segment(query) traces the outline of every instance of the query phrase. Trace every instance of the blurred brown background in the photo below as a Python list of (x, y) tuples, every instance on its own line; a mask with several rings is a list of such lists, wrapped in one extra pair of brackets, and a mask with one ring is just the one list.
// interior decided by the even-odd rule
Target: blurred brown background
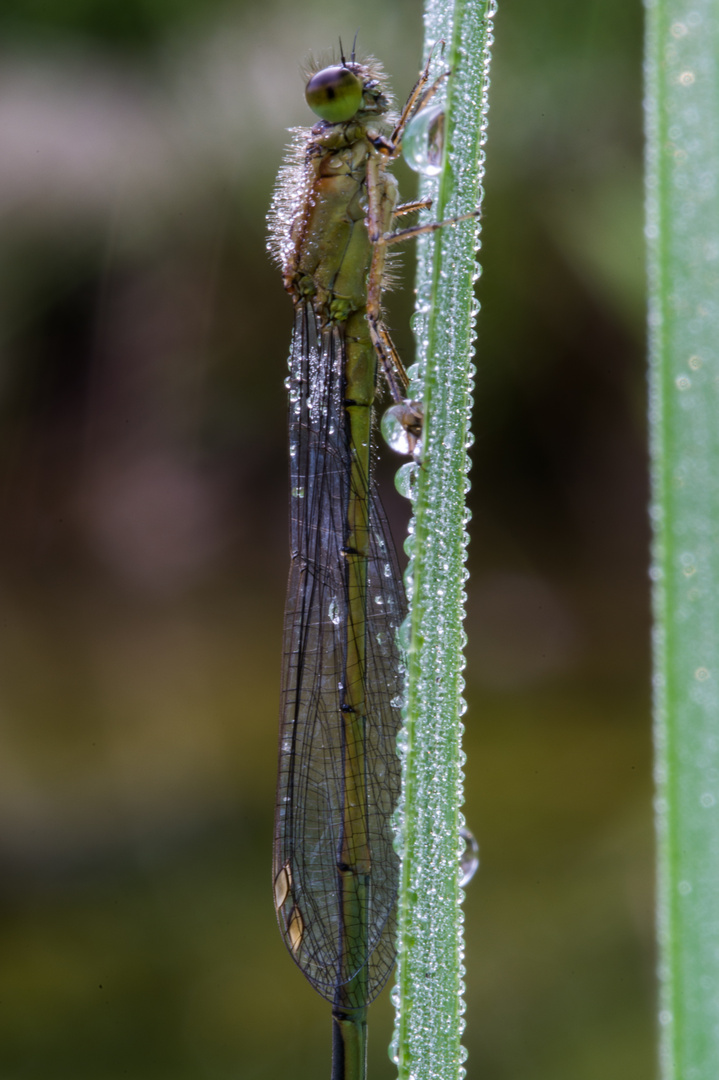
[[(0, 23), (0, 1076), (5, 1080), (215, 1080), (329, 1076), (330, 1014), (287, 957), (274, 923), (269, 878), (281, 622), (287, 562), (284, 376), (292, 309), (265, 251), (265, 214), (289, 125), (309, 122), (299, 69), (308, 52), (331, 50), (340, 36), (383, 59), (400, 98), (411, 86), (421, 55), (421, 8), (418, 1), (226, 0), (3, 0)], [(641, 6), (621, 0), (503, 0), (496, 18), (482, 255), (468, 618), (467, 818), (482, 844), (482, 867), (466, 898), (469, 1076), (490, 1080), (647, 1080), (654, 1073), (651, 822), (641, 159)], [(371, 1012), (370, 1077), (389, 1080), (391, 1011), (386, 993)], [(410, 288), (393, 296), (389, 319), (404, 356), (410, 356)], [(390, 483), (398, 460), (381, 453), (389, 514), (400, 538), (407, 508)]]

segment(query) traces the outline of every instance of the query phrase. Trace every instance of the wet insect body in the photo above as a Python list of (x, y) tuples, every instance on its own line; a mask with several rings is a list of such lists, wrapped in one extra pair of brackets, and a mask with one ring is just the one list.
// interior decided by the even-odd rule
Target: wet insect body
[[(405, 599), (394, 550), (372, 478), (373, 414), (380, 370), (394, 402), (402, 404), (408, 380), (380, 315), (388, 245), (424, 230), (420, 226), (392, 232), (394, 218), (426, 204), (397, 205), (397, 183), (387, 168), (397, 155), (405, 125), (421, 101), (429, 77), (425, 68), (394, 129), (389, 124), (391, 102), (382, 71), (376, 61), (356, 62), (352, 59), (314, 73), (306, 87), (307, 102), (322, 119), (311, 129), (298, 129), (278, 181), (270, 215), (271, 245), (295, 308), (288, 381), (291, 494), (291, 567), (286, 604), (278, 782), (274, 850), (275, 907), (286, 946), (309, 980), (333, 1006), (333, 1080), (360, 1080), (365, 1076), (366, 1008), (384, 985), (395, 960), (393, 911), (399, 874), (391, 817), (399, 793), (400, 764), (396, 751), (403, 683), (396, 631), (405, 614)], [(418, 413), (404, 405), (409, 440), (417, 436)]]

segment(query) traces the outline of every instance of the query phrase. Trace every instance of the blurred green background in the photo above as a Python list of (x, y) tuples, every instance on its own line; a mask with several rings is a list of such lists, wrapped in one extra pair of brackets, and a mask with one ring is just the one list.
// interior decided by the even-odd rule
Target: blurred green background
[[(330, 1011), (290, 962), (275, 926), (269, 882), (282, 607), (288, 560), (284, 387), (292, 308), (265, 250), (265, 212), (290, 125), (309, 122), (299, 67), (309, 52), (331, 51), (339, 35), (382, 58), (401, 98), (413, 83), (421, 52), (421, 5), (415, 0), (227, 2), (223, 0), (5, 0), (0, 10), (0, 596), (0, 1076), (5, 1080), (213, 1080), (329, 1076)], [(641, 4), (624, 0), (503, 0), (496, 18), (483, 233), (468, 617), (466, 818), (481, 842), (482, 868), (466, 894), (468, 1076), (492, 1080), (646, 1080), (654, 1074), (651, 815), (641, 158)], [(370, 1077), (390, 1080), (391, 1009), (386, 991), (370, 1013)], [(389, 321), (404, 357), (411, 357), (410, 287), (390, 298)], [(401, 539), (407, 509), (390, 482), (399, 461), (383, 451), (380, 471), (391, 521)], [(404, 195), (412, 194), (412, 177), (400, 168)]]

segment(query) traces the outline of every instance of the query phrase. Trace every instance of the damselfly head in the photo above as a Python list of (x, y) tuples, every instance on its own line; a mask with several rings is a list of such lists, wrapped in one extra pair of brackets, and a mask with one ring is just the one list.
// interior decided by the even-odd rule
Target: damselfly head
[(348, 121), (355, 115), (362, 105), (363, 99), (363, 82), (347, 65), (325, 67), (312, 76), (306, 86), (305, 95), (308, 105), (316, 115), (329, 123), (340, 123)]
[(306, 70), (306, 83), (305, 96), (310, 109), (324, 121), (331, 124), (345, 123), (353, 119), (358, 112), (380, 115), (387, 113), (393, 105), (381, 64), (371, 56), (360, 62), (355, 60), (353, 47), (352, 60), (346, 60), (343, 54), (341, 62), (320, 64), (312, 59)]

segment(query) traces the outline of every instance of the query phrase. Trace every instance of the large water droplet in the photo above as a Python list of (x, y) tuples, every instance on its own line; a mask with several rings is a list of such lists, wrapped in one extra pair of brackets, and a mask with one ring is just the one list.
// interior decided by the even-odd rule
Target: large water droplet
[(421, 445), (422, 423), (422, 416), (421, 405), (417, 402), (408, 400), (391, 406), (385, 413), (381, 422), (381, 431), (390, 448), (401, 454), (412, 454), (417, 456)]
[(431, 106), (420, 111), (408, 125), (402, 143), (403, 155), (408, 165), (415, 171), (428, 176), (436, 176), (441, 172), (444, 147), (444, 112), (441, 106)]
[(460, 854), (460, 866), (461, 874), (460, 885), (463, 889), (469, 883), (479, 867), (479, 846), (476, 839), (471, 831), (465, 827), (459, 829), (459, 835), (464, 844)]

